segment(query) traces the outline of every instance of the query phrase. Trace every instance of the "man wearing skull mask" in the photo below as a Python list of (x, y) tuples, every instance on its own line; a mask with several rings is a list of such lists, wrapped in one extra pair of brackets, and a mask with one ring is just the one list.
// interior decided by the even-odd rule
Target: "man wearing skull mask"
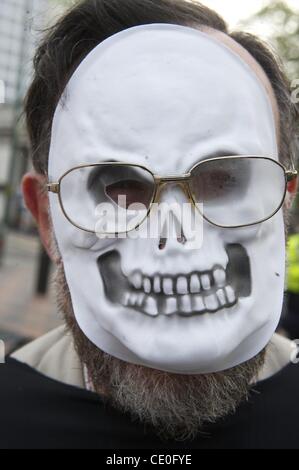
[[(1, 380), (0, 404), (3, 427), (0, 432), (0, 447), (133, 448), (297, 448), (298, 412), (296, 408), (297, 370), (291, 363), (294, 344), (274, 334), (282, 311), (285, 268), (285, 236), (287, 215), (296, 187), (295, 156), (296, 152), (295, 111), (288, 82), (274, 56), (257, 38), (243, 33), (229, 34), (223, 19), (206, 7), (182, 0), (84, 0), (67, 13), (48, 34), (38, 50), (35, 61), (35, 75), (25, 104), (35, 172), (24, 177), (23, 185), (26, 202), (37, 221), (43, 243), (57, 267), (56, 282), (58, 305), (65, 318), (66, 328), (60, 328), (14, 354), (0, 370)], [(188, 222), (181, 220), (181, 232), (175, 237), (162, 229), (153, 237), (142, 236), (147, 221), (158, 227), (154, 203), (179, 204), (190, 203), (202, 222), (202, 244), (196, 248)], [(98, 226), (102, 204), (119, 208), (118, 217)], [(129, 209), (131, 204), (141, 204), (136, 210)]]

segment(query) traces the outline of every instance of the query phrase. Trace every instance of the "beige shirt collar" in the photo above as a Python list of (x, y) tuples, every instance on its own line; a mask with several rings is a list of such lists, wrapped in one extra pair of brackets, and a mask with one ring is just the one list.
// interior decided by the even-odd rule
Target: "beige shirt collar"
[[(81, 388), (86, 388), (84, 376), (84, 369), (75, 349), (72, 336), (64, 327), (60, 327), (29, 344), (12, 355), (11, 357), (30, 366), (40, 373), (52, 379), (63, 383), (69, 385)], [(295, 344), (291, 341), (283, 337), (275, 334), (268, 348), (265, 364), (258, 377), (258, 382), (268, 379), (276, 374), (291, 362), (291, 358), (294, 353)]]

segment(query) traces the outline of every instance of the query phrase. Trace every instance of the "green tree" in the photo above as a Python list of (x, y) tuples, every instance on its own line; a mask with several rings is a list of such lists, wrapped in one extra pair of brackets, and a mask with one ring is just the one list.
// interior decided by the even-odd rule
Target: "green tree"
[(263, 8), (245, 22), (245, 26), (254, 27), (263, 31), (269, 32), (269, 39), (277, 50), (284, 62), (289, 76), (292, 80), (299, 78), (299, 13), (291, 8), (286, 1), (278, 0), (272, 0)]
[[(274, 47), (283, 60), (286, 70), (293, 85), (294, 91), (294, 99), (298, 100), (299, 74), (299, 13), (291, 8), (286, 1), (278, 0), (272, 0), (263, 8), (253, 16), (243, 23), (246, 29), (251, 30), (253, 28), (264, 35), (266, 33), (270, 42)], [(299, 225), (299, 193), (294, 206), (292, 221), (293, 229)]]

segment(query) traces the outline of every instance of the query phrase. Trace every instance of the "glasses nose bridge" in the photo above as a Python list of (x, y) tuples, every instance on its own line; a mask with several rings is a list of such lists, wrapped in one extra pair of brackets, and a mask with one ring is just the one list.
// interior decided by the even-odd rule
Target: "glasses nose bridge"
[(155, 179), (157, 187), (156, 196), (156, 200), (157, 200), (164, 188), (168, 186), (169, 185), (175, 185), (181, 188), (187, 196), (189, 200), (190, 196), (189, 182), (191, 175), (190, 173), (179, 176), (174, 175), (166, 176), (155, 176)]

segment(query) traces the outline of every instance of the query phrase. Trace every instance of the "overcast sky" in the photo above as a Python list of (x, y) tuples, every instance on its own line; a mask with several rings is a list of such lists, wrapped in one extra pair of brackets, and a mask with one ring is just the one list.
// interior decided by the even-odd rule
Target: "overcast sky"
[[(231, 27), (235, 27), (239, 21), (246, 19), (253, 14), (262, 8), (266, 4), (270, 2), (263, 0), (242, 0), (244, 1), (236, 0), (201, 0), (201, 4), (202, 3), (214, 9), (222, 15)], [(298, 0), (285, 0), (285, 4), (286, 3), (295, 8), (299, 9), (299, 4)]]
[[(204, 4), (215, 10), (223, 16), (231, 28), (235, 28), (239, 22), (246, 19), (258, 11), (264, 6), (269, 3), (269, 0), (199, 0), (199, 2)], [(63, 4), (62, 0), (52, 0), (51, 6), (52, 12), (51, 17), (58, 17), (61, 12), (61, 7)], [(252, 30), (262, 36), (269, 37), (271, 34), (271, 25), (264, 25), (264, 27), (256, 29), (250, 28), (248, 29)], [(285, 3), (298, 10), (299, 15), (299, 0), (284, 0)], [(66, 0), (64, 0), (64, 4), (68, 4)], [(67, 0), (71, 3), (75, 0)], [(56, 9), (54, 6), (56, 3)]]

